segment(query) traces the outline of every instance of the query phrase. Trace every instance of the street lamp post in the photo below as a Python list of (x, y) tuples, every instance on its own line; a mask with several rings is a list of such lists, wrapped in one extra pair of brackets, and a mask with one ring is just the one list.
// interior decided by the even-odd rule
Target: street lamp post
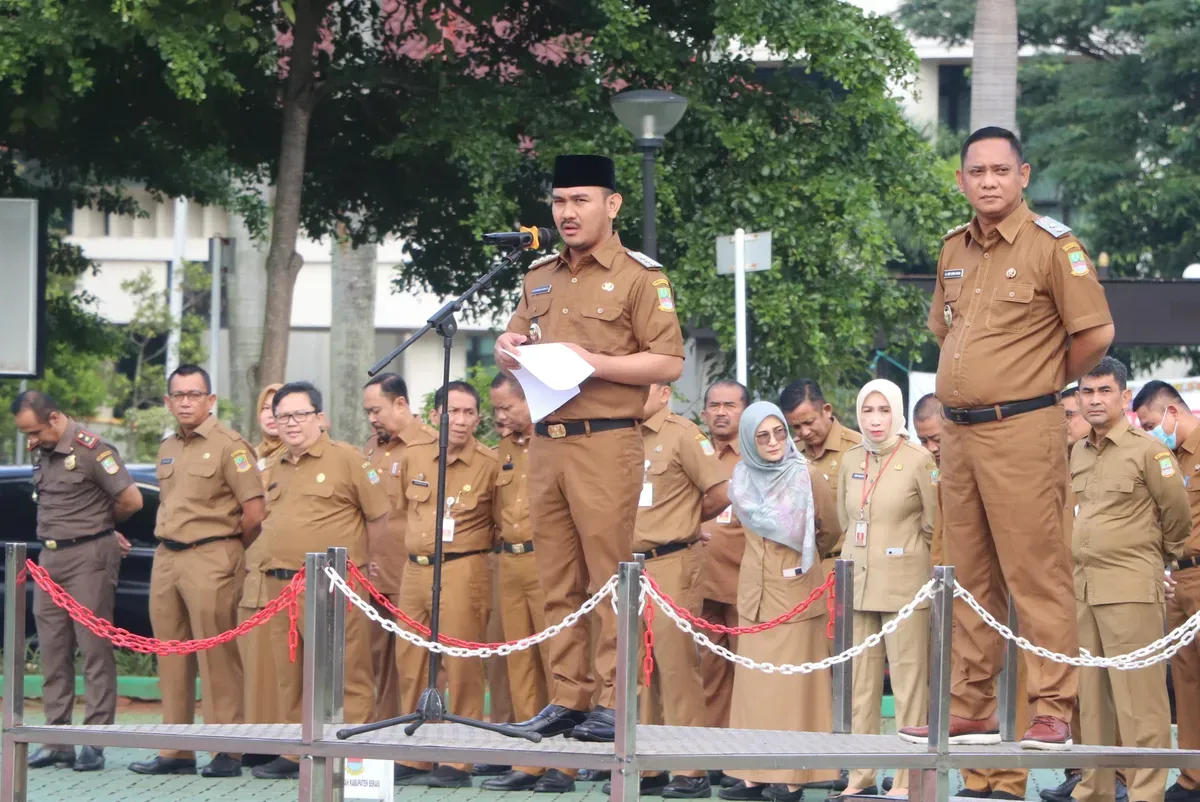
[(634, 90), (618, 93), (612, 100), (613, 111), (624, 126), (635, 137), (635, 148), (642, 152), (644, 238), (641, 250), (652, 258), (657, 259), (656, 227), (655, 222), (656, 210), (655, 163), (658, 152), (663, 148), (666, 134), (672, 130), (682, 117), (687, 107), (687, 100), (677, 94), (660, 90)]

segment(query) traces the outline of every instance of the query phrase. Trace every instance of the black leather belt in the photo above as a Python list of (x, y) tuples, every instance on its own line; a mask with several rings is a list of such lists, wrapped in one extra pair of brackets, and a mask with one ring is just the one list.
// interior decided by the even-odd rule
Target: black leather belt
[[(492, 549), (484, 549), (471, 551), (448, 553), (443, 553), (442, 558), (443, 563), (474, 555), (491, 553)], [(424, 555), (408, 554), (410, 562), (422, 566), (430, 566), (434, 564), (434, 559), (433, 555)]]
[(187, 543), (165, 539), (160, 539), (159, 543), (169, 550), (179, 552), (194, 549), (207, 544), (220, 541), (232, 539), (241, 539), (241, 535), (229, 535), (225, 536), (217, 536), (201, 539), (194, 542)]
[(576, 421), (561, 423), (536, 423), (535, 430), (537, 435), (554, 439), (559, 439), (569, 436), (577, 436), (598, 432), (637, 427), (640, 421), (632, 419), (594, 419), (596, 420)]
[(501, 545), (502, 551), (513, 554), (522, 554), (534, 552), (534, 545), (533, 541), (527, 541), (522, 543), (515, 543), (503, 542)]
[(642, 552), (644, 554), (647, 561), (660, 557), (666, 556), (679, 551), (686, 549), (698, 541), (692, 540), (687, 542), (680, 542), (668, 544), (648, 549)]
[(42, 542), (44, 548), (51, 551), (55, 551), (60, 550), (84, 543), (100, 539), (112, 535), (114, 530), (110, 529), (98, 533), (90, 535), (79, 536), (74, 538), (61, 540), (51, 539), (47, 539)]
[(299, 574), (299, 570), (285, 569), (278, 568), (276, 569), (270, 569), (263, 571), (266, 576), (286, 581), (289, 581)]
[(1190, 558), (1186, 558), (1176, 561), (1174, 570), (1179, 571), (1185, 570), (1200, 566), (1200, 558), (1194, 557)]
[(973, 408), (955, 408), (943, 407), (943, 414), (946, 419), (956, 423), (966, 425), (998, 421), (1021, 414), (1053, 406), (1058, 402), (1059, 397), (1057, 393), (1052, 393), (1035, 398), (1021, 401), (1000, 403), (989, 407)]

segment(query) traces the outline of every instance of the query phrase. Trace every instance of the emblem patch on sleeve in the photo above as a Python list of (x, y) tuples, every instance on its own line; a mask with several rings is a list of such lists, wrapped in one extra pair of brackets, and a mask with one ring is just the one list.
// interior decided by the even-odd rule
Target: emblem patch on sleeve
[(1158, 461), (1162, 477), (1169, 478), (1175, 474), (1174, 462), (1169, 452), (1164, 451), (1154, 456), (1154, 459)]
[(672, 312), (675, 310), (675, 306), (669, 281), (666, 279), (659, 279), (654, 281), (652, 286), (656, 289), (658, 300), (658, 309), (661, 311)]
[(102, 468), (110, 475), (114, 475), (118, 473), (120, 467), (113, 456), (109, 455), (100, 462)]
[(247, 451), (243, 449), (235, 450), (231, 455), (236, 468), (237, 472), (241, 473), (251, 470), (251, 462), (249, 461)]
[(701, 434), (697, 434), (696, 438), (700, 443), (702, 451), (708, 456), (715, 456), (715, 451), (710, 440)]

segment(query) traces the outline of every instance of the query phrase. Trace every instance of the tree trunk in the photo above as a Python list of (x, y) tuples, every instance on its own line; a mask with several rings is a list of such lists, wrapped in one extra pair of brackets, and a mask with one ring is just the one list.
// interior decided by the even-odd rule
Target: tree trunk
[(258, 437), (257, 410), (253, 408), (262, 385), (259, 379), (259, 364), (263, 341), (263, 327), (266, 304), (266, 242), (254, 240), (241, 217), (230, 214), (230, 236), (234, 238), (235, 253), (226, 295), (229, 337), (229, 366), (230, 384), (227, 395), (236, 412), (234, 426), (253, 443)]
[(332, 245), (332, 314), (330, 332), (330, 386), (328, 390), (331, 437), (361, 445), (369, 435), (369, 426), (361, 407), (361, 388), (367, 379), (366, 373), (374, 358), (376, 264), (377, 246), (373, 243), (356, 248), (344, 237), (334, 238)]
[(300, 216), (305, 167), (307, 142), (315, 98), (316, 80), (313, 71), (313, 50), (316, 43), (318, 26), (324, 13), (325, 3), (320, 0), (295, 0), (295, 21), (286, 90), (282, 101), (283, 111), (281, 147), (278, 173), (275, 185), (275, 199), (270, 246), (266, 262), (267, 284), (267, 301), (264, 319), (261, 357), (259, 361), (259, 381), (264, 384), (284, 381), (286, 368), (294, 285), (304, 261), (295, 250), (300, 228)]
[(1018, 41), (1016, 0), (977, 0), (973, 43), (974, 47), (971, 80), (971, 130), (989, 126), (999, 126), (1017, 132), (1016, 111), (1018, 88)]

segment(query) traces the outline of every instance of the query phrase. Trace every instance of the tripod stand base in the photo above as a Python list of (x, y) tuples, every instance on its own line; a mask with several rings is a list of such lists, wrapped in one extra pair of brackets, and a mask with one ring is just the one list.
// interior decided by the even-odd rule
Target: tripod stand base
[(522, 738), (534, 743), (540, 742), (543, 736), (539, 733), (523, 731), (508, 725), (479, 721), (446, 712), (444, 700), (440, 692), (435, 688), (428, 688), (423, 691), (416, 712), (393, 718), (338, 730), (336, 736), (340, 741), (359, 735), (391, 727), (405, 725), (404, 730), (406, 735), (411, 736), (425, 723), (455, 723), (515, 738)]

